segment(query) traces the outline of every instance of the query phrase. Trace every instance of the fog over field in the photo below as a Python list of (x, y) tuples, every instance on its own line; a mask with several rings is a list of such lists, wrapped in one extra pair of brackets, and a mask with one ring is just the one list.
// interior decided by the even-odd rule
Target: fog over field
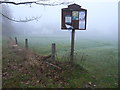
[[(59, 83), (48, 77), (46, 77), (47, 74), (52, 76), (55, 73), (48, 74), (47, 69), (50, 71), (50, 68), (41, 69), (39, 68), (43, 67), (43, 63), (41, 63), (41, 57), (49, 57), (51, 63), (53, 63), (58, 61), (61, 62), (55, 65), (60, 65), (60, 63), (65, 63), (61, 66), (64, 70), (64, 66), (67, 66), (65, 73), (56, 74), (64, 78), (68, 83), (68, 87), (78, 87), (82, 88), (85, 87), (86, 83), (92, 83), (96, 85), (96, 88), (114, 88), (118, 87), (118, 1), (120, 0), (41, 0), (45, 3), (50, 1), (51, 3), (56, 2), (54, 3), (65, 1), (71, 1), (70, 5), (71, 4), (75, 3), (83, 7), (81, 8), (87, 9), (87, 23), (86, 30), (76, 30), (75, 33), (74, 54), (74, 58), (73, 62), (78, 68), (73, 69), (69, 69), (66, 62), (69, 62), (71, 57), (71, 30), (61, 30), (61, 8), (67, 8), (69, 4), (67, 5), (59, 5), (55, 6), (31, 4), (16, 5), (8, 4), (2, 4), (2, 15), (2, 22), (0, 17), (0, 23), (2, 23), (1, 28), (2, 26), (2, 40), (0, 40), (0, 46), (2, 46), (3, 54), (3, 63), (2, 72), (6, 74), (7, 71), (8, 75), (3, 80), (3, 86), (6, 87), (23, 87), (21, 88), (28, 87), (43, 87), (41, 81), (45, 82), (45, 87), (63, 87), (63, 85)], [(25, 20), (33, 17), (41, 17), (40, 19), (28, 22), (16, 22), (9, 20), (10, 18), (14, 20)], [(55, 43), (55, 60), (51, 59), (51, 44)], [(5, 0), (8, 1), (19, 1), (17, 2), (26, 1), (36, 1), (34, 0)], [(82, 73), (80, 67), (88, 71), (88, 73)], [(35, 64), (40, 67), (36, 67), (30, 66)], [(5, 36), (9, 36), (13, 38), (3, 38)], [(41, 71), (45, 71), (45, 75), (41, 73)], [(21, 73), (22, 70), (25, 70), (25, 73)], [(44, 62), (49, 61), (49, 60), (45, 59)], [(26, 73), (27, 67), (29, 72)], [(5, 14), (9, 19), (5, 18)], [(8, 64), (12, 66), (8, 67)], [(37, 84), (34, 86), (34, 82)], [(48, 63), (50, 66), (53, 65)], [(59, 72), (60, 70), (55, 69)], [(28, 39), (28, 44), (26, 43)], [(28, 79), (29, 81), (31, 83), (28, 83)], [(38, 73), (40, 72), (40, 76)], [(9, 75), (11, 72), (11, 76)], [(36, 79), (32, 77), (36, 77)], [(0, 13), (1, 16), (1, 10)], [(120, 2), (119, 5), (120, 7)], [(46, 62), (45, 65), (46, 67)]]
[[(26, 17), (30, 17), (35, 16), (33, 17), (41, 16), (41, 17), (38, 21), (34, 21), (25, 23), (11, 22), (14, 28), (15, 32), (17, 31), (17, 34), (20, 35), (33, 35), (40, 36), (38, 35), (51, 36), (62, 36), (60, 37), (66, 36), (70, 36), (71, 32), (72, 31), (65, 30), (61, 30), (61, 8), (66, 8), (67, 6), (67, 5), (49, 6), (43, 6), (32, 4), (31, 7), (28, 5), (21, 5), (17, 6), (13, 5), (9, 5), (10, 13), (11, 13), (11, 17), (13, 17), (16, 19), (25, 19)], [(104, 1), (92, 2), (81, 2), (77, 0), (72, 3), (75, 3), (81, 5), (83, 9), (84, 8), (87, 9), (87, 27), (86, 31), (80, 31), (76, 30), (76, 37), (89, 38), (105, 38), (117, 40), (118, 34), (118, 2), (112, 1), (102, 2)]]

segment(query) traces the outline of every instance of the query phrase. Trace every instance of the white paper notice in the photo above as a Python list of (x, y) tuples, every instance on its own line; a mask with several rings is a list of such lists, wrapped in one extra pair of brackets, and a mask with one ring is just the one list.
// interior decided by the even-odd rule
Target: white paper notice
[(66, 23), (70, 24), (71, 22), (71, 16), (66, 16), (65, 19), (65, 23)]
[(84, 21), (80, 21), (79, 19), (79, 29), (85, 29), (85, 19)]
[(85, 29), (85, 11), (80, 11), (79, 14), (79, 29)]

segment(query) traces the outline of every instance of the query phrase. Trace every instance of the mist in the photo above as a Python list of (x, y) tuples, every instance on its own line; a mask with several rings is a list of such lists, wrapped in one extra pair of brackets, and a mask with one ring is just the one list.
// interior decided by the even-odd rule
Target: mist
[[(32, 6), (20, 5), (18, 6), (12, 5), (11, 4), (9, 8), (10, 8), (12, 16), (13, 17), (17, 19), (24, 19), (25, 17), (40, 16), (42, 17), (37, 21), (35, 21), (24, 23), (12, 22), (12, 26), (13, 25), (16, 32), (16, 35), (26, 35), (43, 36), (60, 36), (58, 37), (68, 36), (68, 38), (71, 34), (71, 31), (69, 30), (61, 30), (61, 9), (67, 7), (67, 5), (53, 6), (41, 6), (32, 4)], [(81, 7), (87, 9), (87, 29), (85, 30), (76, 30), (76, 37), (85, 38), (105, 38), (117, 40), (118, 34), (118, 3), (116, 2), (89, 2), (87, 3), (83, 2), (83, 3), (78, 1), (78, 2), (75, 3), (83, 6)]]
[[(85, 9), (87, 9), (87, 23), (86, 30), (75, 30), (75, 40), (73, 33), (71, 36), (71, 30), (65, 30), (61, 29), (61, 9), (69, 7), (66, 5), (49, 6), (45, 6), (34, 4), (26, 4), (20, 3), (16, 5), (13, 5), (9, 2), (9, 4), (1, 3), (2, 11), (0, 11), (1, 18), (0, 19), (0, 29), (2, 29), (2, 34), (0, 42), (1, 49), (0, 50), (0, 62), (2, 69), (0, 73), (2, 77), (2, 85), (0, 82), (2, 88), (62, 88), (84, 88), (88, 89), (103, 88), (118, 88), (119, 83), (118, 82), (118, 55), (119, 57), (118, 45), (118, 0), (59, 0), (38, 0), (40, 5), (42, 1), (45, 3), (51, 1), (51, 2), (74, 1), (72, 4), (75, 3), (81, 6)], [(33, 1), (38, 2), (35, 0), (5, 0), (3, 1), (24, 2), (32, 3), (28, 1)], [(41, 17), (40, 19), (27, 22), (18, 22), (21, 21), (27, 21), (35, 17)], [(119, 9), (120, 7), (120, 1), (119, 3)]]

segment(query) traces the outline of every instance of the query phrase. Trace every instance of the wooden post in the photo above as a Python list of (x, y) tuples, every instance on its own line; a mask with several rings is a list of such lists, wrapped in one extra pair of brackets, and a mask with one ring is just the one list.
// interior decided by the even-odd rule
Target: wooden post
[(70, 62), (73, 63), (74, 57), (74, 43), (75, 33), (75, 29), (72, 29), (71, 38), (71, 51), (70, 58)]
[(17, 37), (15, 37), (15, 43), (18, 44)]
[(10, 38), (11, 41), (12, 39), (12, 37), (8, 37)]
[(25, 46), (27, 50), (28, 48), (28, 39), (25, 39)]
[(55, 43), (52, 43), (52, 45), (51, 50), (52, 48), (51, 53), (51, 59), (54, 60), (55, 60), (56, 48), (56, 47)]

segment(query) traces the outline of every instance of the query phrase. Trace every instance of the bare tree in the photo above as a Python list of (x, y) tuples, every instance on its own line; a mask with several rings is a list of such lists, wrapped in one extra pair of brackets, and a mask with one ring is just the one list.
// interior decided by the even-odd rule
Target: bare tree
[(26, 15), (25, 19), (16, 19), (12, 17), (11, 12), (9, 8), (9, 5), (12, 5), (10, 4), (18, 6), (17, 5), (19, 6), (22, 5), (30, 5), (30, 8), (32, 4), (40, 5), (45, 6), (53, 6), (62, 5), (66, 5), (70, 3), (72, 3), (67, 1), (65, 2), (66, 1), (56, 0), (57, 1), (53, 0), (40, 0), (34, 1), (36, 0), (30, 1), (26, 0), (22, 1), (24, 0), (16, 0), (18, 1), (14, 0), (0, 0), (0, 5), (2, 5), (3, 9), (2, 8), (2, 12), (0, 12), (0, 13), (2, 16), (2, 26), (3, 26), (2, 31), (3, 37), (5, 35), (9, 36), (8, 35), (10, 36), (18, 32), (21, 33), (19, 31), (15, 30), (14, 31), (13, 25), (11, 21), (18, 22), (27, 22), (40, 19), (41, 17), (42, 16), (37, 17), (33, 16), (30, 18), (29, 19)]
[[(0, 4), (4, 3), (9, 4), (19, 5), (24, 4), (33, 4), (33, 3), (38, 5), (42, 5), (53, 6), (67, 4), (71, 3), (69, 2), (60, 2), (62, 3), (58, 2), (60, 3), (54, 2), (51, 3), (39, 2), (44, 0), (37, 0), (39, 1), (34, 1), (22, 2), (18, 2), (6, 1), (0, 1)], [(45, 1), (46, 1), (47, 0), (45, 0)]]
[[(14, 33), (13, 28), (11, 21), (4, 17), (2, 17), (2, 35), (5, 36), (7, 35), (8, 36)], [(2, 5), (2, 12), (3, 14), (8, 16), (11, 17), (11, 15), (9, 7), (5, 5)]]
[[(26, 5), (26, 4), (29, 4), (30, 5), (30, 8), (32, 4), (43, 5), (43, 6), (57, 6), (57, 5), (65, 5), (70, 3), (72, 3), (67, 1), (65, 2), (64, 0), (63, 2), (57, 2), (56, 0), (55, 2), (50, 2), (51, 0), (24, 1), (24, 2), (19, 1), (19, 2), (15, 2), (15, 0), (14, 1), (9, 1), (9, 0), (0, 0), (0, 4)], [(14, 21), (14, 22), (29, 22), (29, 21), (37, 20), (42, 17), (41, 16), (38, 17), (34, 17), (32, 16), (32, 18), (27, 18), (26, 16), (24, 20), (17, 20), (10, 17), (7, 15), (0, 12), (0, 13), (2, 16), (12, 21)], [(59, 0), (58, 0), (59, 1)]]

